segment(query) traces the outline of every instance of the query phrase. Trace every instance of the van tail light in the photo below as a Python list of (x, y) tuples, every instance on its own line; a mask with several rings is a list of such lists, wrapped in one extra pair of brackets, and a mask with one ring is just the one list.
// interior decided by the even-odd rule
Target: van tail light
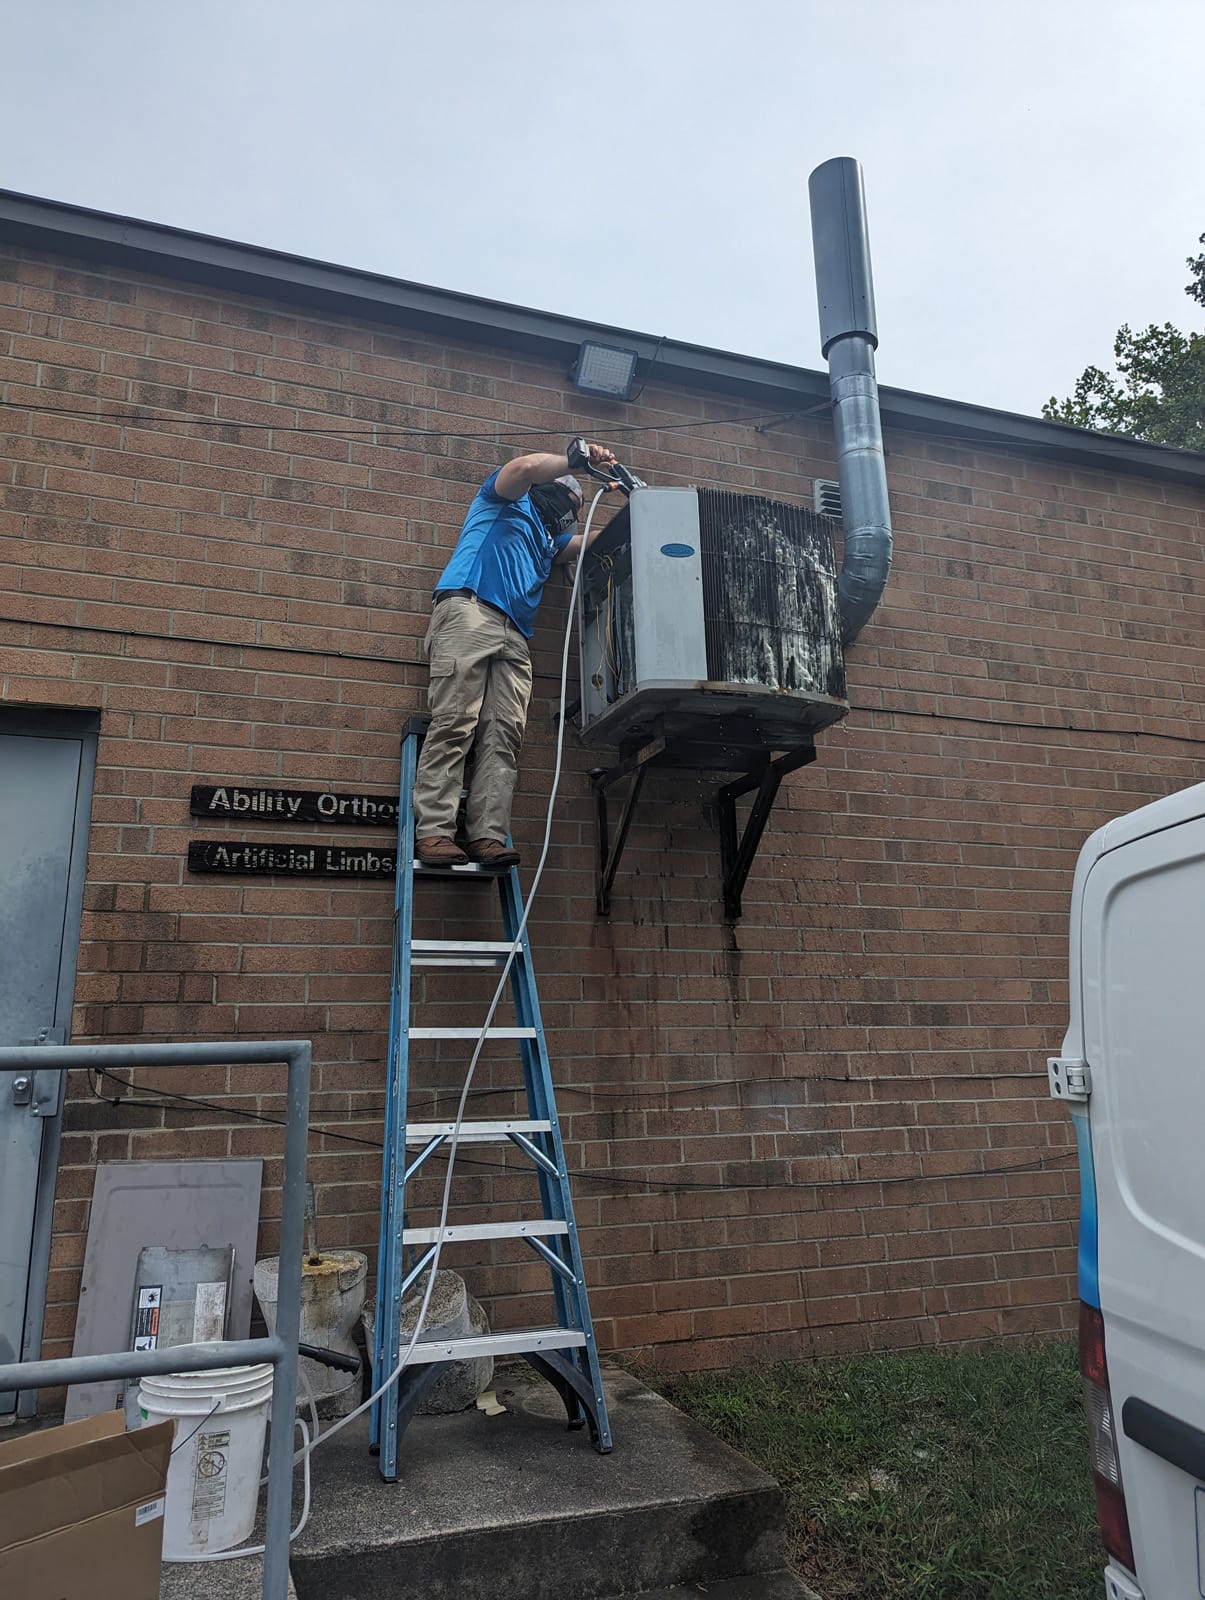
[(1079, 1320), (1079, 1348), (1085, 1407), (1088, 1422), (1090, 1452), (1100, 1531), (1107, 1551), (1133, 1572), (1135, 1565), (1117, 1451), (1115, 1419), (1108, 1383), (1103, 1321), (1100, 1310), (1081, 1302)]

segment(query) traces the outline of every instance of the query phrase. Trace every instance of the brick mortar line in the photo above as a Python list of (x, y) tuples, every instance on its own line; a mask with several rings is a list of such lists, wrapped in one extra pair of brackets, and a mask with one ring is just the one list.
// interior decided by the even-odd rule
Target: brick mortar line
[(271, 644), (260, 642), (232, 641), (189, 635), (176, 635), (75, 622), (57, 622), (40, 619), (0, 616), (0, 623), (33, 628), (90, 633), (125, 638), (171, 643), (196, 643), (215, 649), (227, 649), (290, 654), (327, 659), (360, 661), (383, 666), (410, 667), (423, 665), (419, 658), (411, 659), (334, 650), (318, 650), (308, 646)]

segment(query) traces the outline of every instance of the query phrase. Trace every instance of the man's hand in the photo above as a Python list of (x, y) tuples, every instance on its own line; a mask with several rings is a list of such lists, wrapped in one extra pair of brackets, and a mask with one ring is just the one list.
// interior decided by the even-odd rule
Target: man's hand
[(602, 446), (588, 443), (584, 437), (578, 436), (570, 441), (566, 453), (566, 458), (570, 472), (591, 468), (603, 471), (617, 462), (613, 452)]

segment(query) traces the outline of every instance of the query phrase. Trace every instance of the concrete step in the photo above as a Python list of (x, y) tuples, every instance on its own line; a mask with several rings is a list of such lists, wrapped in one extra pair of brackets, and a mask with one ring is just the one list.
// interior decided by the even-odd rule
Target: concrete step
[(367, 1427), (354, 1424), (313, 1455), (314, 1502), (309, 1523), (293, 1546), (291, 1567), (300, 1600), (597, 1600), (680, 1588), (681, 1600), (695, 1600), (723, 1580), (756, 1579), (759, 1586), (719, 1591), (720, 1600), (799, 1600), (807, 1591), (787, 1586), (782, 1495), (774, 1481), (627, 1374), (608, 1373), (605, 1387), (616, 1448), (606, 1457), (592, 1451), (586, 1431), (568, 1432), (559, 1396), (527, 1367), (506, 1366), (495, 1372), (495, 1391), (507, 1413), (492, 1418), (476, 1410), (453, 1416), (415, 1419), (402, 1442), (400, 1483), (382, 1484), (367, 1449)]

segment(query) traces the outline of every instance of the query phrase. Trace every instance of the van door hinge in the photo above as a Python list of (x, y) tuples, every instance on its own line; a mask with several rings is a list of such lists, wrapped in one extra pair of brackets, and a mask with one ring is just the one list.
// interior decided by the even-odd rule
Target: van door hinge
[(1081, 1059), (1048, 1058), (1048, 1073), (1051, 1097), (1071, 1101), (1087, 1101), (1091, 1093), (1091, 1071), (1087, 1062)]

